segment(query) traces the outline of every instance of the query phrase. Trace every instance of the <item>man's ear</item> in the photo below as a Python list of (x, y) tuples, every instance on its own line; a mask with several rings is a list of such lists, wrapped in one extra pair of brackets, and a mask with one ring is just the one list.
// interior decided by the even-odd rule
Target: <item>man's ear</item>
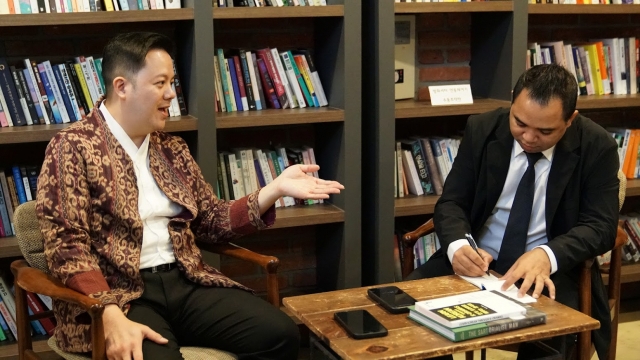
[(114, 94), (120, 98), (126, 97), (127, 93), (127, 88), (128, 80), (121, 76), (117, 76), (119, 77), (114, 78), (112, 85), (113, 85)]
[(567, 128), (571, 125), (573, 121), (577, 116), (579, 114), (578, 110), (574, 110), (574, 112), (566, 122)]

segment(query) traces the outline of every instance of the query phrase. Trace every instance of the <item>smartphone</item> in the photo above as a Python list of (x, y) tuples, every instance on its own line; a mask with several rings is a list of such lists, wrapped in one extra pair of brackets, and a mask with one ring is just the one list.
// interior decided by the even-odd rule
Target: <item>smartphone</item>
[(334, 318), (338, 324), (339, 324), (345, 329), (349, 336), (355, 339), (363, 339), (386, 336), (388, 332), (386, 328), (366, 310), (351, 310), (334, 313)]
[(368, 294), (371, 299), (382, 306), (391, 313), (395, 314), (409, 312), (409, 308), (408, 307), (415, 304), (416, 300), (402, 290), (395, 286), (384, 286), (386, 287), (373, 288), (368, 290)]

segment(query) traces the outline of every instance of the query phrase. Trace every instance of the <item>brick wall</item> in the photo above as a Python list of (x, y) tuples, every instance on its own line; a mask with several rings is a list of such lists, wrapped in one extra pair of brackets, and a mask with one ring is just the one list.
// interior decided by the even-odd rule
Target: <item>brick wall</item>
[(430, 100), (427, 86), (449, 84), (468, 83), (470, 78), (470, 69), (469, 65), (470, 55), (470, 31), (471, 17), (469, 13), (438, 13), (434, 14), (422, 14), (417, 16), (416, 24), (417, 47), (416, 52), (417, 100)]

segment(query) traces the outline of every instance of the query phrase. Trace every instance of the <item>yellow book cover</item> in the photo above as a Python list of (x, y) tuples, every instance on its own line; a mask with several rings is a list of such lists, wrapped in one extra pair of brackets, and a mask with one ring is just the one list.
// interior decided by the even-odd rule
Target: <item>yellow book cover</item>
[(603, 86), (600, 66), (598, 56), (597, 48), (595, 44), (588, 44), (582, 46), (588, 53), (588, 60), (591, 70), (590, 74), (594, 89), (596, 95), (604, 95), (604, 90)]
[(73, 64), (73, 65), (78, 75), (78, 77), (84, 96), (87, 101), (88, 107), (89, 107), (89, 111), (93, 109), (94, 105), (88, 88), (85, 79), (83, 75), (82, 77), (82, 69), (80, 64), (76, 63)]

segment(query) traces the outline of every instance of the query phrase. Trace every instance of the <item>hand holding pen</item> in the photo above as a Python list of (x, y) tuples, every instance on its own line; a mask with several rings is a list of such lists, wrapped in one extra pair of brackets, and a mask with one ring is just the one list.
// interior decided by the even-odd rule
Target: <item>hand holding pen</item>
[[(470, 245), (473, 249), (480, 257), (484, 259), (480, 253), (478, 249), (478, 247), (472, 235), (468, 233), (464, 235), (468, 241)], [(486, 275), (490, 275), (488, 269), (485, 271)]]

